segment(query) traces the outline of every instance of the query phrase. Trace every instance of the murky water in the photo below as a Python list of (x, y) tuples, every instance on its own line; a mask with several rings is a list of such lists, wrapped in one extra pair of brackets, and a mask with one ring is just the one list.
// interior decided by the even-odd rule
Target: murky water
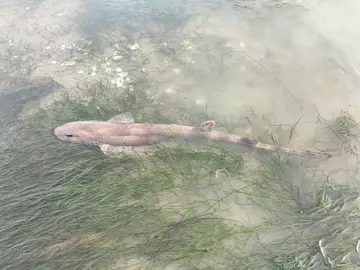
[[(290, 147), (306, 148), (315, 146), (322, 147), (319, 119), (333, 119), (343, 111), (349, 112), (356, 120), (360, 118), (360, 95), (358, 91), (360, 66), (360, 33), (357, 28), (360, 5), (356, 0), (346, 2), (313, 0), (303, 1), (176, 1), (152, 0), (72, 1), (66, 0), (20, 1), (0, 0), (0, 80), (12, 76), (49, 76), (70, 90), (80, 81), (92, 81), (107, 79), (120, 90), (134, 83), (151, 95), (155, 95), (163, 103), (175, 104), (187, 108), (190, 114), (206, 114), (233, 124), (234, 132), (258, 137), (265, 131), (274, 131), (281, 124), (286, 130), (284, 137), (288, 135), (291, 126), (297, 123), (296, 130), (288, 143)], [(260, 224), (267, 213), (252, 206), (236, 206), (224, 217), (247, 222), (254, 226)], [(332, 168), (358, 168), (355, 164), (339, 158), (322, 165), (328, 173)], [(338, 181), (349, 182), (353, 177), (346, 174), (338, 177)], [(257, 115), (256, 120), (249, 126), (249, 115)]]

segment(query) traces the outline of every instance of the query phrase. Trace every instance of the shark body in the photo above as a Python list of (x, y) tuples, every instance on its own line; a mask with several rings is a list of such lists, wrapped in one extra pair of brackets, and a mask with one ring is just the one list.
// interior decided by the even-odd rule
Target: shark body
[(98, 145), (102, 151), (106, 154), (124, 153), (129, 152), (133, 149), (137, 149), (159, 143), (168, 141), (174, 138), (181, 138), (186, 142), (195, 143), (201, 141), (206, 141), (224, 146), (231, 149), (239, 148), (244, 148), (268, 152), (282, 151), (291, 155), (306, 156), (324, 158), (328, 158), (332, 156), (328, 153), (322, 152), (294, 150), (287, 148), (277, 148), (271, 145), (263, 143), (255, 139), (245, 137), (241, 137), (236, 135), (218, 131), (214, 131), (215, 121), (211, 120), (206, 121), (196, 126), (156, 124), (135, 123), (134, 119), (130, 113), (124, 113), (114, 117), (107, 121), (80, 121), (67, 123), (54, 129), (54, 134), (59, 140), (76, 143)]

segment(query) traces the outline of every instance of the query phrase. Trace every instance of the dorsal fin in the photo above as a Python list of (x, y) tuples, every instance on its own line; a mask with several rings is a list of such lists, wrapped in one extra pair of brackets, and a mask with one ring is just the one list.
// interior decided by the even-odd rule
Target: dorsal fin
[(135, 123), (135, 121), (131, 113), (130, 112), (126, 112), (115, 116), (107, 121), (107, 122), (112, 123), (122, 124), (127, 123)]
[(203, 122), (196, 127), (198, 128), (202, 131), (206, 132), (207, 130), (207, 132), (212, 131), (216, 123), (212, 120), (208, 120), (208, 121)]

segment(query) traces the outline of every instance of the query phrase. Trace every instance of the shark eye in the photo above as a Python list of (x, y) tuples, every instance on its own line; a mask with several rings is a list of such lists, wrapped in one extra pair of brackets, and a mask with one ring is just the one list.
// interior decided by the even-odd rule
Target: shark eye
[(70, 134), (66, 134), (65, 136), (69, 138), (74, 137), (74, 136)]

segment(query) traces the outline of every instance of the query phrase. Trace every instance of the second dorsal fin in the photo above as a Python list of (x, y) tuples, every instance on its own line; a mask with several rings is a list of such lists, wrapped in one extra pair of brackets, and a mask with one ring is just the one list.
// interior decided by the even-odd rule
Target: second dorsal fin
[(212, 131), (215, 126), (216, 122), (212, 120), (207, 120), (209, 121), (205, 121), (198, 125), (197, 128), (201, 130), (201, 131), (208, 132)]

